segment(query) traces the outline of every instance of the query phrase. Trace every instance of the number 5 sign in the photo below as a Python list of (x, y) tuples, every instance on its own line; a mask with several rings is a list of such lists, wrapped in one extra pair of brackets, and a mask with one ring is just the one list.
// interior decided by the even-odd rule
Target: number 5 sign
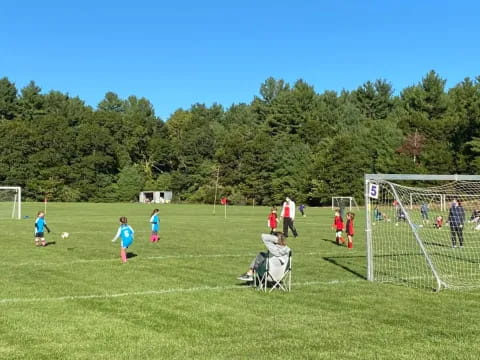
[(379, 193), (379, 186), (378, 184), (370, 183), (369, 186), (369, 197), (374, 199), (378, 199)]

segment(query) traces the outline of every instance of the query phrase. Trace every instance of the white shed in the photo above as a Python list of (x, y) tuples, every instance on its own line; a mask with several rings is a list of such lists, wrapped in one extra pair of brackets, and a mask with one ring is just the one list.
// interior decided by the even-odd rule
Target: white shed
[(171, 191), (142, 191), (139, 195), (139, 202), (142, 203), (155, 203), (159, 204), (166, 203), (170, 203), (173, 197), (173, 192)]

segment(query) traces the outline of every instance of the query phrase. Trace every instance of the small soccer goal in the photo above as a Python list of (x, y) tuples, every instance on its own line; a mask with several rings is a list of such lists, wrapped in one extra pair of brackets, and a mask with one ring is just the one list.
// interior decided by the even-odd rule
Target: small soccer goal
[(0, 219), (21, 219), (21, 188), (19, 187), (0, 186)]
[(358, 205), (354, 197), (347, 197), (335, 196), (337, 197), (332, 197), (332, 202), (331, 206), (332, 210), (339, 209), (347, 209), (351, 212), (354, 207), (357, 210), (359, 210)]
[(447, 288), (451, 289), (480, 288), (480, 175), (435, 175), (365, 174), (365, 185), (367, 254), (367, 278), (372, 281), (398, 283), (410, 286), (439, 290)]

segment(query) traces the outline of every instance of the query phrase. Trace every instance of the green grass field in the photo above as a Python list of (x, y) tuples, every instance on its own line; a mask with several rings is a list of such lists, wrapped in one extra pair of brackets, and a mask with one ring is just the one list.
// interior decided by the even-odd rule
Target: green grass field
[[(366, 282), (365, 277), (364, 214), (357, 215), (354, 250), (334, 245), (334, 233), (330, 227), (334, 214), (328, 209), (307, 208), (307, 218), (298, 218), (296, 225), (300, 235), (297, 239), (288, 238), (294, 253), (292, 291), (265, 293), (254, 290), (236, 279), (247, 267), (253, 256), (264, 248), (258, 235), (266, 230), (267, 208), (229, 207), (226, 221), (221, 206), (214, 217), (211, 206), (187, 205), (161, 205), (161, 241), (157, 244), (149, 243), (149, 216), (153, 206), (140, 204), (49, 204), (47, 221), (53, 232), (46, 237), (51, 244), (45, 248), (35, 248), (33, 240), (33, 224), (36, 212), (44, 205), (26, 203), (22, 211), (29, 219), (2, 221), (0, 294), (0, 359), (341, 359), (476, 359), (479, 353), (480, 291), (444, 291), (437, 293), (407, 287)], [(133, 255), (126, 264), (120, 264), (119, 243), (111, 243), (121, 215), (126, 215), (137, 234), (130, 250)], [(70, 231), (70, 239), (61, 240), (61, 231)]]

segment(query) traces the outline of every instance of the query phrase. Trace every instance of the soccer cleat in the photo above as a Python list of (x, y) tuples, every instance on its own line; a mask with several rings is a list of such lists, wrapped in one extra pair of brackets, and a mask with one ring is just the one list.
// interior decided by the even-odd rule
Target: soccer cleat
[(239, 277), (238, 276), (238, 280), (245, 281), (253, 281), (253, 275), (246, 273), (244, 274)]

